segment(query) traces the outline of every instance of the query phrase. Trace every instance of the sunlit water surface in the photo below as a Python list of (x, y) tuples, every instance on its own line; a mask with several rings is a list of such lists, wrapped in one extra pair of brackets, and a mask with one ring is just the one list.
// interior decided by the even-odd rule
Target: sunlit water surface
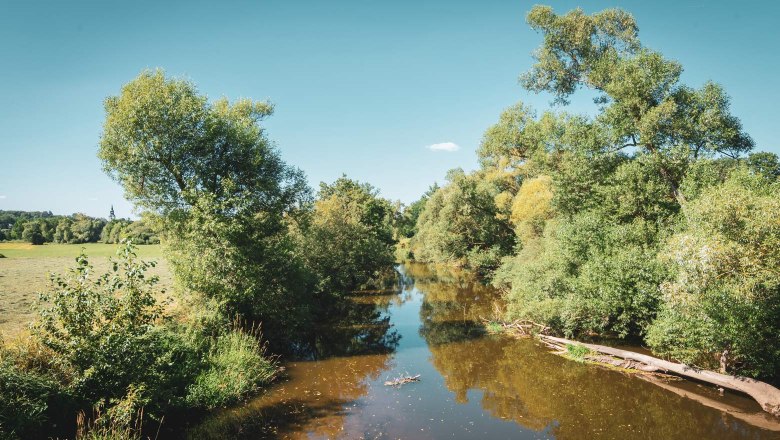
[[(550, 353), (536, 342), (485, 334), (481, 318), (492, 316), (495, 304), (501, 304), (497, 293), (454, 272), (438, 271), (423, 265), (401, 266), (402, 282), (396, 291), (381, 295), (362, 294), (353, 298), (355, 306), (344, 311), (344, 325), (322, 329), (309, 347), (309, 360), (286, 363), (286, 377), (262, 395), (243, 406), (218, 412), (188, 434), (193, 438), (260, 438), (489, 439), (780, 439), (780, 424), (747, 398), (727, 393), (721, 397), (712, 387), (679, 381), (654, 384), (641, 377), (574, 362)], [(384, 386), (384, 382), (400, 376), (421, 374), (421, 381), (397, 387)]]

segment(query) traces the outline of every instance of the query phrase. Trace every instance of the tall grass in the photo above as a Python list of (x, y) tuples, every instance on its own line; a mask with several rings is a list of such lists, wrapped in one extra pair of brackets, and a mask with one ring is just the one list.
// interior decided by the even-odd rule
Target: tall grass
[(208, 366), (196, 378), (195, 382), (189, 387), (187, 401), (192, 406), (210, 409), (235, 403), (258, 391), (262, 385), (270, 382), (275, 376), (278, 370), (275, 359), (266, 356), (266, 347), (261, 341), (260, 328), (254, 327), (243, 331), (236, 322), (231, 330), (215, 339), (207, 360)]

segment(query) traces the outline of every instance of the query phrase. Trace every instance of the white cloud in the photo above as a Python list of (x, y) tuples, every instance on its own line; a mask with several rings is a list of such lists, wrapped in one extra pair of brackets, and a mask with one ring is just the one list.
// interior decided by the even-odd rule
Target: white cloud
[(0, 199), (4, 199), (8, 196), (5, 195), (0, 195)]
[(456, 144), (452, 142), (444, 142), (442, 143), (438, 143), (430, 145), (425, 147), (433, 151), (456, 152), (460, 147)]

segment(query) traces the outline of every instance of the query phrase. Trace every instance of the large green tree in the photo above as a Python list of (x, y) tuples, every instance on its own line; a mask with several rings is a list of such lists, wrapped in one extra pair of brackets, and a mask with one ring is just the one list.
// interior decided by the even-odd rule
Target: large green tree
[(394, 238), (393, 229), (396, 213), (395, 207), (388, 201), (379, 197), (376, 189), (368, 184), (358, 182), (344, 176), (329, 184), (322, 183), (309, 220), (299, 233), (300, 251), (307, 266), (318, 279), (319, 289), (324, 292), (343, 293), (356, 289), (381, 287), (383, 281), (389, 279), (392, 271)]
[(175, 273), (189, 288), (216, 299), (227, 314), (240, 314), (248, 318), (262, 320), (266, 328), (280, 328), (286, 319), (292, 321), (305, 302), (306, 289), (287, 226), (296, 219), (298, 209), (310, 199), (310, 192), (300, 171), (285, 164), (265, 134), (260, 122), (273, 112), (270, 103), (241, 99), (233, 102), (223, 99), (211, 102), (189, 81), (166, 77), (162, 70), (144, 72), (123, 87), (120, 95), (107, 98), (105, 102), (106, 118), (100, 143), (99, 156), (107, 172), (121, 183), (129, 200), (156, 215), (165, 237)]
[(696, 90), (679, 82), (683, 68), (678, 62), (666, 59), (659, 53), (643, 46), (638, 37), (638, 27), (633, 17), (625, 11), (612, 9), (589, 15), (578, 8), (564, 15), (556, 15), (550, 7), (536, 6), (528, 13), (528, 23), (545, 37), (541, 46), (535, 53), (536, 63), (521, 79), (527, 90), (552, 92), (563, 104), (580, 87), (590, 88), (598, 94), (596, 101), (601, 107), (597, 120), (608, 130), (610, 148), (616, 151), (631, 149), (652, 155), (658, 164), (657, 171), (668, 184), (672, 195), (682, 203), (686, 199), (679, 187), (687, 163), (703, 155), (720, 154), (735, 157), (753, 148), (753, 140), (742, 131), (741, 122), (729, 112), (729, 97), (719, 85), (709, 82)]
[(448, 172), (448, 184), (435, 191), (426, 202), (423, 210), (418, 217), (416, 228), (417, 232), (411, 244), (411, 249), (415, 259), (425, 262), (444, 263), (469, 266), (485, 274), (496, 268), (501, 257), (506, 255), (511, 251), (515, 241), (514, 233), (507, 220), (501, 217), (494, 200), (501, 190), (491, 179), (485, 179), (482, 173), (468, 174), (459, 169)]

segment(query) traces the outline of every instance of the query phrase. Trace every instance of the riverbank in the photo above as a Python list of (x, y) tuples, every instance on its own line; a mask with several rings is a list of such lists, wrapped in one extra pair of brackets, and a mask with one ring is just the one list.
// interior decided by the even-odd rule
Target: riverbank
[[(369, 304), (376, 313), (371, 320), (353, 320), (322, 333), (316, 342), (319, 353), (307, 359), (286, 362), (285, 377), (245, 405), (216, 412), (188, 434), (190, 438), (352, 438), (356, 437), (419, 438), (554, 438), (561, 439), (658, 438), (686, 440), (692, 438), (749, 439), (775, 439), (780, 425), (750, 400), (730, 392), (721, 397), (715, 389), (688, 382), (664, 383), (664, 388), (632, 375), (569, 361), (553, 354), (538, 342), (488, 334), (480, 318), (490, 315), (495, 303), (502, 301), (498, 292), (451, 270), (437, 272), (435, 268), (414, 264), (400, 268), (404, 282), (393, 294), (354, 297), (363, 305)], [(420, 381), (390, 388), (383, 384), (396, 376), (420, 374)]]

